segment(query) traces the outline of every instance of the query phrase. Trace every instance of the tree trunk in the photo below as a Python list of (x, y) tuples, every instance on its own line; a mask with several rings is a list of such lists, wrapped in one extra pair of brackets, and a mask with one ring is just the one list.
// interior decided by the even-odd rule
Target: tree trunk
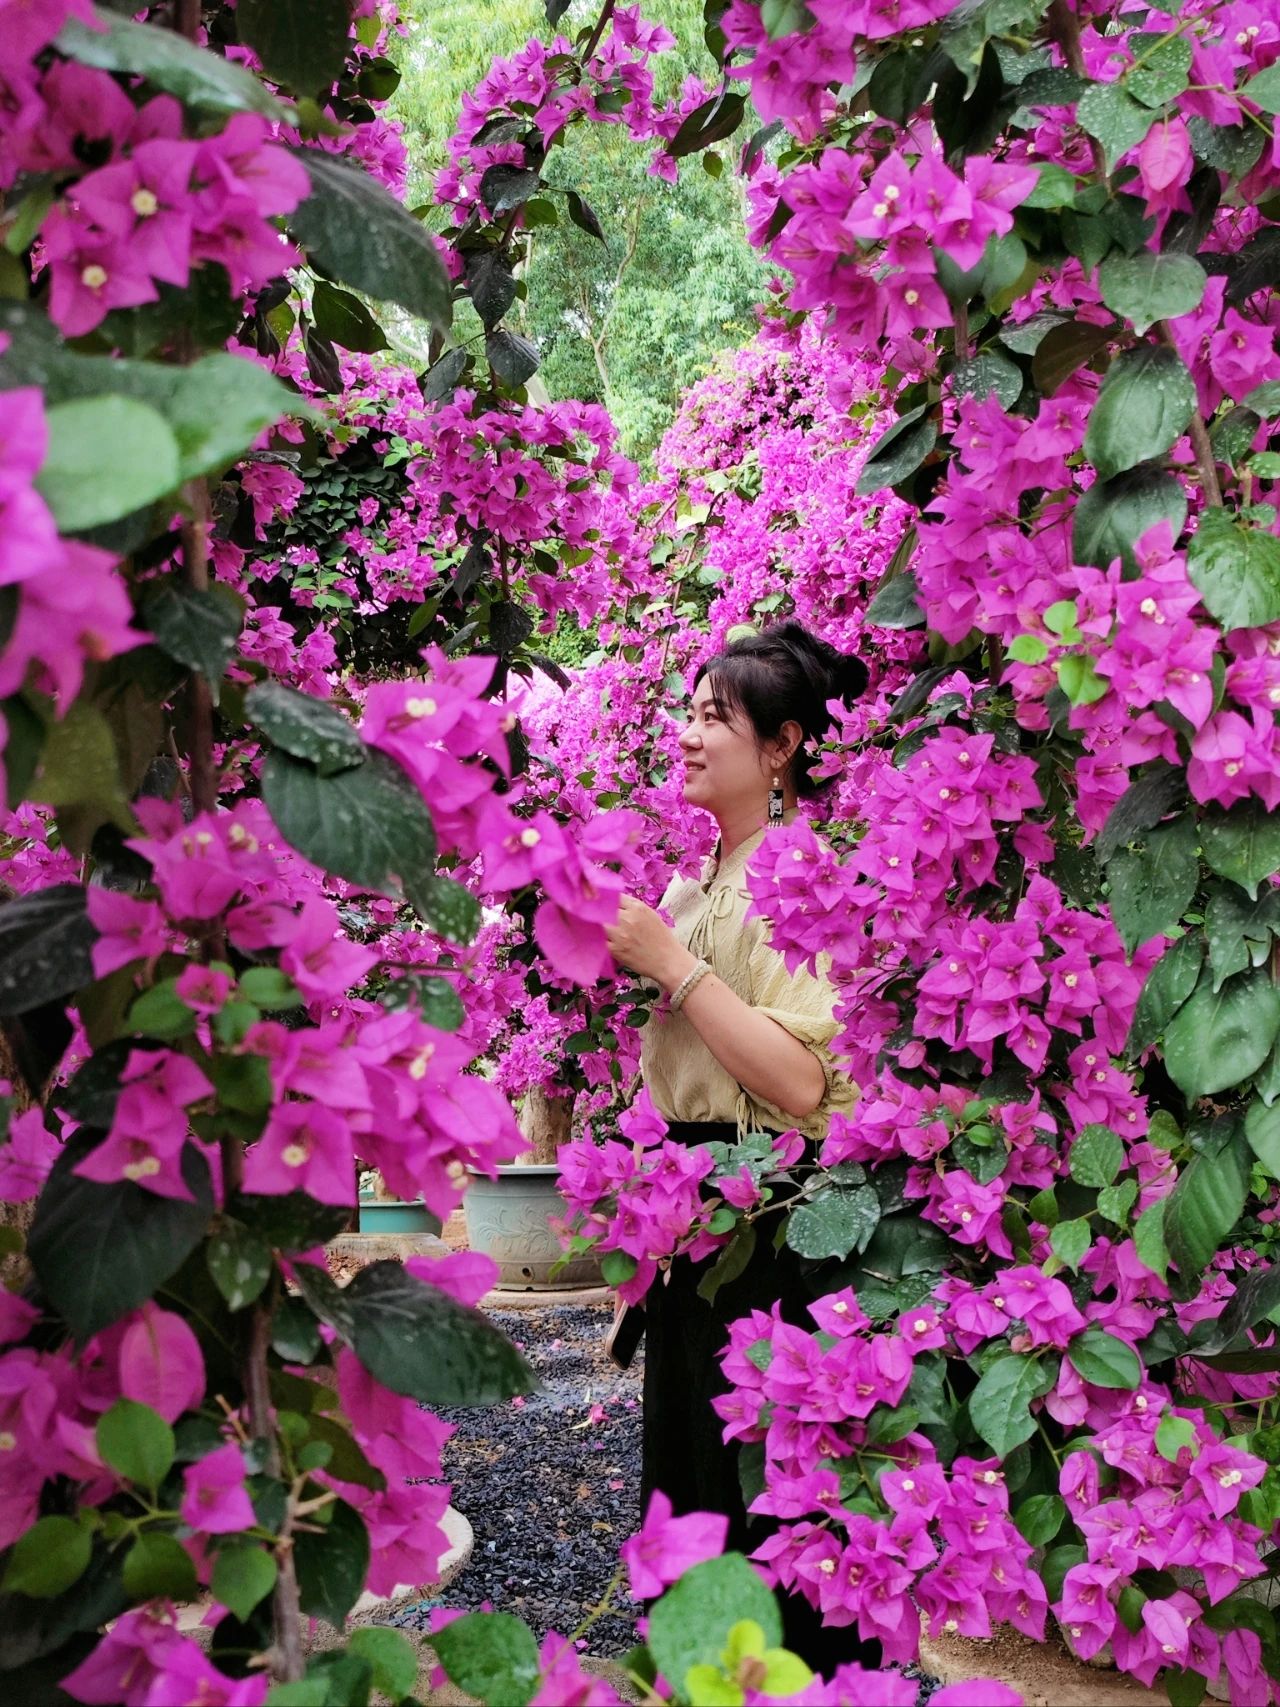
[(531, 1146), (531, 1154), (523, 1159), (528, 1165), (552, 1164), (556, 1163), (558, 1147), (569, 1141), (575, 1097), (573, 1092), (552, 1096), (541, 1087), (534, 1087), (525, 1094), (519, 1116), (519, 1127)]

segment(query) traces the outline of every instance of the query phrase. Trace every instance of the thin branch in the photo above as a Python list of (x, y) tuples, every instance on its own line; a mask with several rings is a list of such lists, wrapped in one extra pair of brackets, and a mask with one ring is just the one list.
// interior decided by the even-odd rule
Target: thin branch
[[(1193, 410), (1188, 430), (1196, 460), (1198, 474), (1207, 504), (1211, 507), (1222, 507), (1223, 501), (1215, 460), (1207, 429), (1198, 405)], [(1176, 345), (1167, 322), (1158, 321), (1155, 328), (1162, 343), (1176, 351)]]

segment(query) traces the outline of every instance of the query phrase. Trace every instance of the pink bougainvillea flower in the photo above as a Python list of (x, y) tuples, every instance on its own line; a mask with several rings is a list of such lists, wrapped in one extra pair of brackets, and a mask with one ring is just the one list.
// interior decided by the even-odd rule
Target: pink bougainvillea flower
[(163, 911), (155, 902), (93, 885), (86, 892), (87, 915), (99, 933), (92, 949), (94, 976), (100, 978), (135, 960), (155, 958), (164, 952), (169, 940)]
[(245, 1160), (245, 1190), (272, 1195), (302, 1190), (322, 1202), (345, 1205), (355, 1202), (355, 1168), (351, 1126), (340, 1114), (317, 1102), (287, 1102), (274, 1108), (261, 1138), (249, 1148)]
[(220, 1534), (233, 1533), (252, 1527), (256, 1520), (245, 1482), (245, 1462), (240, 1448), (232, 1442), (217, 1449), (184, 1469), (184, 1493), (180, 1508), (183, 1521), (199, 1533)]
[(181, 1317), (148, 1301), (125, 1330), (120, 1343), (119, 1365), (121, 1393), (126, 1397), (149, 1406), (171, 1423), (199, 1403), (205, 1392), (205, 1365), (199, 1342), (189, 1324)]
[(698, 1512), (675, 1518), (670, 1501), (660, 1490), (654, 1490), (640, 1530), (621, 1546), (620, 1555), (628, 1571), (632, 1594), (636, 1600), (653, 1599), (695, 1565), (722, 1554), (728, 1530), (728, 1519), (721, 1514)]
[[(59, 1139), (47, 1129), (43, 1112), (38, 1106), (11, 1117), (7, 1141), (0, 1145), (0, 1197), (12, 1202), (27, 1202), (37, 1197), (61, 1149)], [(4, 1089), (8, 1089), (7, 1081), (0, 1081)]]

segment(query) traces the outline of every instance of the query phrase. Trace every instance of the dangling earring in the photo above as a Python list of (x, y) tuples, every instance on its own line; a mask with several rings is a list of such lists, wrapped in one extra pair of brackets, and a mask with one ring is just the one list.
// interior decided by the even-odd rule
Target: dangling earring
[(779, 826), (783, 823), (784, 797), (779, 777), (775, 774), (772, 778), (772, 784), (768, 795), (767, 818), (767, 827), (771, 828)]

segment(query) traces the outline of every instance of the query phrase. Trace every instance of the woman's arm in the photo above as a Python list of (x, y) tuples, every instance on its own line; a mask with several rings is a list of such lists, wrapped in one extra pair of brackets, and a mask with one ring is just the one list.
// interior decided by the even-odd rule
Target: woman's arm
[[(827, 1083), (821, 1063), (804, 1044), (771, 1018), (748, 1005), (713, 972), (700, 978), (681, 1008), (715, 1059), (754, 1100), (773, 1105), (797, 1119), (804, 1119), (820, 1105)], [(655, 979), (667, 995), (674, 991), (697, 960), (653, 910), (631, 897), (623, 897), (617, 924), (605, 930), (613, 958), (643, 977)]]

